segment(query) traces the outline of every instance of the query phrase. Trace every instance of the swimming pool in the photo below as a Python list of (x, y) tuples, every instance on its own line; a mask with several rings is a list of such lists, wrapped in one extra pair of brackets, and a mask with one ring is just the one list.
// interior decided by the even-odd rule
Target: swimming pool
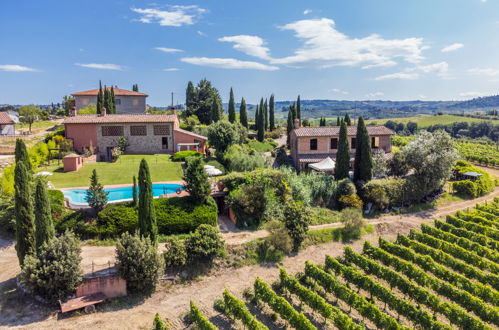
[[(108, 194), (108, 202), (115, 202), (131, 200), (133, 199), (132, 190), (132, 186), (127, 187), (111, 188), (104, 189)], [(62, 189), (64, 196), (69, 199), (69, 203), (77, 205), (87, 205), (86, 198), (87, 189)], [(167, 194), (176, 193), (178, 189), (184, 190), (183, 186), (179, 184), (152, 184), (153, 193), (153, 197), (158, 197), (162, 195)]]

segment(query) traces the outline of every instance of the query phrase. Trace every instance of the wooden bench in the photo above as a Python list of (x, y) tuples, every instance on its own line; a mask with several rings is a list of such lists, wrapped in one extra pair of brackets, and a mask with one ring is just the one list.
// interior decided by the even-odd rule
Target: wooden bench
[(86, 313), (91, 313), (95, 311), (95, 306), (93, 305), (103, 302), (107, 300), (107, 296), (100, 292), (96, 293), (71, 299), (66, 302), (62, 303), (59, 300), (60, 308), (61, 312), (64, 313), (84, 308)]

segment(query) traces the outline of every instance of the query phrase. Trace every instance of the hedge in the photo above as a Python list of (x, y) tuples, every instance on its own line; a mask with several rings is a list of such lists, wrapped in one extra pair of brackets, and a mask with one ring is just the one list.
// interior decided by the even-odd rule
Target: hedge
[(468, 180), (455, 181), (452, 185), (453, 190), (457, 193), (463, 195), (475, 198), (489, 193), (494, 190), (496, 183), (494, 179), (487, 172), (480, 169), (463, 160), (459, 160), (453, 168), (456, 171), (461, 174), (468, 172), (475, 172), (483, 174), (474, 181)]
[(199, 152), (190, 150), (184, 150), (186, 151), (182, 151), (176, 152), (173, 156), (173, 160), (176, 161), (185, 161), (186, 158), (193, 156), (201, 156), (203, 155)]

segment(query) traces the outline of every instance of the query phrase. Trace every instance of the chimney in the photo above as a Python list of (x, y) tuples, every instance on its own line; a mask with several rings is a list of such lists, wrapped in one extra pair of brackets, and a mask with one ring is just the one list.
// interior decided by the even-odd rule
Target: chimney
[(300, 121), (299, 119), (295, 119), (294, 122), (294, 128), (296, 129), (300, 127)]
[(77, 114), (76, 108), (74, 105), (71, 110), (70, 116), (71, 115), (73, 117), (75, 117)]
[(107, 112), (106, 108), (104, 107), (101, 108), (100, 116), (106, 116)]
[(174, 106), (172, 109), (172, 115), (175, 115), (176, 117), (177, 113), (176, 109)]

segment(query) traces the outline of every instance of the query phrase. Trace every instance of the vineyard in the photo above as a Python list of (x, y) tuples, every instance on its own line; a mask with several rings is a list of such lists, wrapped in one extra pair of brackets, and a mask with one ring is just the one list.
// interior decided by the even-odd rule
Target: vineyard
[(482, 144), (478, 143), (464, 142), (456, 142), (455, 144), (458, 151), (461, 156), (465, 159), (471, 162), (477, 163), (481, 165), (494, 167), (495, 166), (499, 166), (499, 149), (497, 145)]
[[(499, 198), (492, 202), (476, 205), (474, 209), (459, 212), (443, 221), (436, 220), (434, 226), (422, 225), (420, 230), (412, 230), (407, 236), (399, 235), (394, 243), (380, 238), (376, 245), (366, 241), (361, 254), (346, 246), (343, 256), (335, 258), (327, 256), (324, 265), (315, 265), (306, 261), (303, 272), (295, 275), (289, 274), (283, 267), (279, 268), (279, 280), (271, 284), (257, 278), (252, 287), (244, 292), (244, 297), (238, 297), (226, 289), (214, 304), (222, 319), (233, 328), (262, 329), (291, 327), (297, 329), (457, 329), (498, 329), (499, 324)], [(215, 321), (211, 322), (195, 304), (191, 303), (190, 320), (198, 329), (216, 329)]]

